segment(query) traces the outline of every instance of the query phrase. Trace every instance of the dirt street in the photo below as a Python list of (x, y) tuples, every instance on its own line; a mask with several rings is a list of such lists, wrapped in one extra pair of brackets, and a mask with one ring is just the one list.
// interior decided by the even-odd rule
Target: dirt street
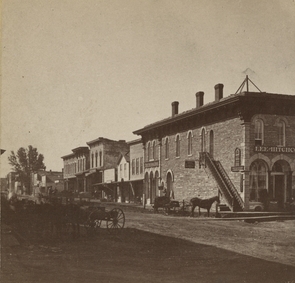
[(258, 282), (295, 283), (295, 220), (267, 222), (249, 224), (242, 221), (227, 221), (204, 217), (196, 218), (170, 216), (138, 211), (125, 207), (126, 225), (119, 235), (113, 236), (107, 233), (104, 222), (97, 235), (87, 236), (83, 230), (79, 239), (49, 237), (45, 235), (35, 238), (22, 237), (20, 232), (21, 245), (10, 246), (2, 245), (1, 267), (1, 282), (102, 282), (225, 282)]

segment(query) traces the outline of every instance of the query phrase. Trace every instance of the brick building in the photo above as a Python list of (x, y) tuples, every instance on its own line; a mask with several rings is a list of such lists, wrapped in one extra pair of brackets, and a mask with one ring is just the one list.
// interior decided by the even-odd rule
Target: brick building
[(117, 199), (117, 192), (115, 183), (117, 180), (117, 167), (120, 156), (125, 154), (129, 151), (129, 147), (125, 140), (121, 140), (117, 141), (108, 139), (107, 138), (99, 137), (99, 138), (86, 143), (89, 147), (90, 161), (90, 167), (89, 171), (86, 175), (88, 184), (91, 191), (96, 191), (101, 199), (109, 196), (113, 199)]
[(63, 169), (64, 175), (65, 186), (65, 190), (75, 192), (87, 192), (86, 174), (88, 173), (90, 167), (89, 156), (89, 149), (86, 145), (73, 149), (71, 154), (66, 155), (62, 157), (64, 165)]
[(172, 102), (172, 116), (135, 131), (134, 134), (141, 135), (144, 149), (145, 193), (148, 203), (152, 203), (156, 195), (161, 195), (161, 185), (165, 186), (171, 197), (178, 200), (189, 199), (196, 196), (206, 198), (219, 194), (223, 202), (233, 211), (250, 210), (271, 210), (276, 211), (287, 210), (288, 206), (295, 194), (295, 95), (289, 95), (243, 91), (223, 98), (223, 85), (218, 83), (215, 87), (215, 101), (204, 105), (204, 92), (196, 92), (196, 106), (191, 110), (178, 114), (178, 102)]

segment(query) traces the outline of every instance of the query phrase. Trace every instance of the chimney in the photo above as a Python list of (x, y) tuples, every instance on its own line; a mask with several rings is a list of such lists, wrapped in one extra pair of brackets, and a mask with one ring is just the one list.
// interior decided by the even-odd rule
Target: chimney
[(178, 114), (178, 110), (179, 102), (178, 101), (174, 101), (173, 103), (172, 101), (172, 117), (173, 117)]
[(196, 93), (196, 108), (198, 108), (202, 106), (203, 106), (204, 101), (203, 100), (204, 96), (204, 92), (200, 91)]
[(224, 85), (220, 83), (216, 85), (215, 86), (215, 101), (218, 101), (223, 98), (223, 89)]

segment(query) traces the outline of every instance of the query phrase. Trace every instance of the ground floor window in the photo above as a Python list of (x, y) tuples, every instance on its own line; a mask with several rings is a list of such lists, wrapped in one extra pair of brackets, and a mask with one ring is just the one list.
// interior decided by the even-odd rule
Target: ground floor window
[(250, 167), (250, 201), (258, 201), (263, 202), (264, 194), (267, 193), (267, 166), (262, 160), (258, 160), (254, 162), (253, 162)]

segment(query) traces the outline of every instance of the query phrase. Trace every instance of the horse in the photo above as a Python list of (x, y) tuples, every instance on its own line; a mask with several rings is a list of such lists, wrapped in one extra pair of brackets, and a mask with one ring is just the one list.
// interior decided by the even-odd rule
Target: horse
[(216, 201), (219, 205), (220, 201), (219, 196), (215, 196), (208, 199), (201, 199), (197, 197), (195, 197), (190, 200), (190, 204), (192, 205), (191, 216), (192, 218), (194, 215), (194, 211), (196, 206), (200, 207), (199, 208), (199, 217), (200, 215), (200, 208), (208, 209), (207, 210), (208, 216), (209, 218), (209, 214), (212, 204)]

